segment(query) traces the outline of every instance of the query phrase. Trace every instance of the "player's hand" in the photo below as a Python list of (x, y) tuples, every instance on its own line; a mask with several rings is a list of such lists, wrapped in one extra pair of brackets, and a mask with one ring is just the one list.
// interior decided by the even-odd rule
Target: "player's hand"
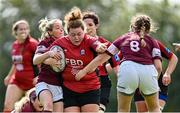
[(59, 52), (53, 51), (48, 51), (49, 57), (54, 58), (57, 60), (60, 60), (62, 57)]
[(168, 86), (171, 82), (171, 75), (169, 74), (164, 73), (166, 74), (163, 75), (162, 82), (165, 86)]
[(180, 51), (180, 43), (173, 43), (174, 47), (175, 45), (175, 50), (178, 51)]
[(96, 52), (101, 53), (105, 52), (107, 49), (107, 43), (99, 43), (99, 44), (96, 49)]
[(76, 74), (75, 78), (78, 82), (79, 81), (88, 73), (86, 71), (82, 69), (83, 70), (81, 70)]
[(6, 79), (5, 77), (4, 82), (5, 86), (7, 86), (8, 85), (11, 78), (11, 76), (6, 76)]

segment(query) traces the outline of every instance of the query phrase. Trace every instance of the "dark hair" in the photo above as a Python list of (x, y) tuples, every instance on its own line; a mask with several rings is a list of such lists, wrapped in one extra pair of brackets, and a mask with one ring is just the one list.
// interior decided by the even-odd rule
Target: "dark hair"
[(83, 11), (83, 20), (88, 18), (92, 19), (95, 25), (99, 24), (99, 19), (98, 15), (94, 12), (89, 11), (85, 11), (84, 13)]
[(73, 7), (70, 12), (66, 14), (64, 19), (65, 25), (65, 29), (68, 34), (70, 28), (76, 28), (81, 27), (84, 31), (85, 27), (84, 22), (82, 20), (82, 15), (81, 10), (77, 7)]
[(29, 99), (35, 101), (36, 97), (36, 94), (34, 89), (29, 95)]

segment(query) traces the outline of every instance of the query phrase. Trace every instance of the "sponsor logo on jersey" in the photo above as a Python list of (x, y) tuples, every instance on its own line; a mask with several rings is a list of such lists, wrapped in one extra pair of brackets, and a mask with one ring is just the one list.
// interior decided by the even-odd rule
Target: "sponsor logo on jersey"
[(120, 61), (120, 59), (118, 55), (119, 54), (116, 54), (114, 55), (115, 61)]
[(83, 61), (82, 60), (70, 59), (66, 58), (66, 64), (70, 63), (71, 66), (78, 66), (83, 65)]
[(85, 50), (83, 49), (81, 50), (80, 51), (80, 55), (85, 55)]
[(165, 49), (168, 54), (171, 53), (170, 49), (166, 47)]

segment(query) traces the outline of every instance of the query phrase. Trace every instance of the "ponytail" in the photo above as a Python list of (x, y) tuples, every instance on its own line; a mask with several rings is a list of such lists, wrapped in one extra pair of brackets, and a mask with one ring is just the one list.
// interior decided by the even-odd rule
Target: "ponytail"
[(46, 18), (42, 19), (39, 21), (39, 29), (41, 33), (41, 37), (40, 40), (43, 40), (48, 34), (46, 30), (46, 27), (48, 23), (48, 19)]
[(146, 30), (144, 21), (143, 20), (142, 25), (140, 31), (140, 38), (141, 46), (144, 47), (146, 46), (146, 43), (144, 39), (145, 30)]

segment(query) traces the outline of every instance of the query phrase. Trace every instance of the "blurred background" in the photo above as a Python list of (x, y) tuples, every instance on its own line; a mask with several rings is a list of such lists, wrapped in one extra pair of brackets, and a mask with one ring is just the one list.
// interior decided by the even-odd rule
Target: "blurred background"
[[(112, 41), (119, 36), (123, 34), (129, 30), (130, 21), (132, 16), (133, 16), (137, 13), (143, 13), (149, 15), (154, 21), (159, 29), (158, 28), (157, 32), (152, 34), (153, 36), (162, 42), (174, 52), (179, 58), (180, 53), (174, 51), (174, 47), (172, 45), (173, 42), (180, 42), (180, 0), (0, 0), (0, 111), (2, 111), (3, 107), (4, 98), (6, 90), (3, 81), (10, 69), (11, 65), (11, 59), (10, 52), (12, 43), (15, 39), (11, 34), (12, 24), (16, 21), (20, 19), (26, 19), (30, 23), (31, 31), (31, 35), (36, 38), (40, 38), (40, 33), (38, 29), (38, 21), (45, 17), (50, 18), (57, 18), (64, 19), (64, 14), (68, 12), (73, 6), (78, 6), (82, 11), (89, 10), (95, 11), (99, 15), (100, 19), (100, 25), (99, 34), (107, 38), (108, 40)], [(164, 110), (166, 112), (176, 112), (180, 111), (179, 104), (180, 106), (180, 83), (177, 81), (180, 81), (180, 68), (179, 62), (175, 71), (172, 75), (172, 82), (169, 87), (169, 97), (168, 102)], [(111, 73), (111, 77), (113, 84), (111, 93), (110, 102), (107, 111), (111, 112), (115, 112), (117, 108), (116, 93), (116, 78), (114, 74), (115, 73)], [(134, 102), (132, 100), (132, 107), (131, 111), (136, 111), (134, 106)], [(162, 63), (165, 70), (167, 64), (166, 60)]]

